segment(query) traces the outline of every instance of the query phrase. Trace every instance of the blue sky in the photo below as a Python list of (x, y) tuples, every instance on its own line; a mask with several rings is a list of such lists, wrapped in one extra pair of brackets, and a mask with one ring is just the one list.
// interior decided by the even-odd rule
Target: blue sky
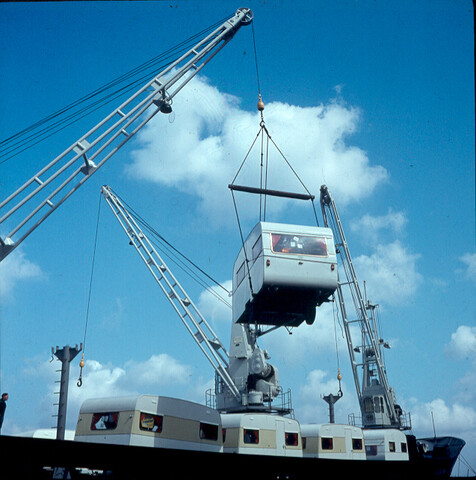
[[(314, 194), (326, 182), (337, 202), (360, 280), (366, 280), (369, 298), (380, 305), (384, 335), (394, 347), (385, 353), (389, 379), (403, 408), (411, 412), (416, 436), (432, 435), (431, 411), (439, 434), (459, 435), (469, 443), (462, 454), (476, 467), (476, 386), (474, 127), (473, 10), (470, 1), (397, 2), (282, 2), (248, 2), (253, 12), (261, 91), (266, 106), (264, 117), (271, 136)], [(108, 183), (165, 237), (220, 282), (228, 286), (240, 239), (228, 186), (259, 129), (258, 96), (251, 27), (244, 28), (186, 89), (174, 99), (174, 122), (160, 115), (118, 153), (0, 265), (1, 389), (11, 394), (3, 430), (4, 434), (52, 426), (58, 363), (50, 361), (52, 347), (83, 342), (100, 186)], [(0, 6), (1, 138), (7, 137), (171, 47), (237, 10), (231, 2), (97, 2), (5, 3)], [(86, 344), (86, 363), (81, 390), (76, 387), (79, 357), (73, 364), (68, 425), (73, 429), (80, 403), (87, 397), (149, 392), (203, 401), (203, 391), (212, 385), (213, 372), (135, 253), (106, 205), (102, 202)], [(280, 373), (281, 385), (292, 390), (297, 419), (305, 421), (326, 421), (326, 405), (320, 397), (336, 389), (336, 350), (331, 308), (319, 308), (315, 325), (272, 334), (262, 339)], [(114, 103), (0, 166), (0, 192), (3, 199), (111, 111)], [(229, 341), (231, 312), (176, 272), (226, 346)], [(337, 421), (347, 422), (347, 413), (358, 411), (344, 340), (337, 337), (345, 397), (336, 406)], [(313, 217), (307, 206), (275, 200), (268, 208), (273, 219), (291, 223), (311, 223)], [(296, 189), (295, 181), (275, 154), (269, 178), (275, 188)], [(238, 205), (244, 231), (250, 230), (259, 217), (256, 206), (240, 196)], [(244, 181), (256, 182), (256, 172), (251, 166)]]

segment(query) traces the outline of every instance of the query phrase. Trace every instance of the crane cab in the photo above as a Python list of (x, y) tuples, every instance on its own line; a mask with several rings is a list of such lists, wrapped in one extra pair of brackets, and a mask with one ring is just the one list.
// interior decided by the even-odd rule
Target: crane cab
[(236, 259), (233, 271), (233, 321), (240, 323), (253, 323), (277, 326), (298, 326), (304, 321), (311, 325), (314, 321), (316, 308), (328, 299), (337, 288), (337, 262), (332, 230), (328, 228), (263, 222), (259, 222), (250, 233)]

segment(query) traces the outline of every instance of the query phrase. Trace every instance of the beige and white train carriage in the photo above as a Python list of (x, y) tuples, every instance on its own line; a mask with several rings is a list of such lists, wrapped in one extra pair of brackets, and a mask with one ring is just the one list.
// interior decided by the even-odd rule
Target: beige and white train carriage
[(221, 452), (223, 440), (220, 414), (215, 410), (199, 404), (179, 399), (160, 396), (142, 395), (125, 397), (88, 399), (81, 406), (75, 434), (75, 441), (129, 445), (206, 451)]
[(264, 222), (259, 222), (253, 229), (247, 238), (235, 262), (233, 272), (233, 321), (241, 323), (253, 323), (282, 326), (299, 326), (304, 320), (309, 324), (314, 322), (316, 307), (329, 298), (337, 287), (337, 262), (332, 230), (327, 228)]
[(223, 438), (224, 438), (223, 449), (224, 453), (254, 454), (263, 455), (297, 457), (302, 457), (302, 443), (299, 423), (295, 420), (277, 415), (261, 413), (246, 413), (244, 414), (222, 414)]
[(389, 428), (382, 429), (363, 429), (364, 434), (366, 455), (367, 460), (382, 460), (405, 461), (409, 460), (408, 446), (406, 436), (401, 430)]
[(363, 432), (360, 428), (349, 425), (328, 423), (330, 424), (315, 424), (301, 425), (301, 431), (303, 446), (303, 457), (321, 458), (345, 460), (366, 460)]

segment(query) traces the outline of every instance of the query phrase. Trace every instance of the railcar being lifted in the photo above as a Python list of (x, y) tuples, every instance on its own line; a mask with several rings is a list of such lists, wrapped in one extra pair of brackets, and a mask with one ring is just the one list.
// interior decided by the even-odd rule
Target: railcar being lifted
[(239, 323), (254, 323), (266, 325), (295, 327), (304, 322), (311, 324), (315, 321), (316, 307), (328, 300), (337, 287), (337, 274), (336, 253), (332, 230), (328, 228), (265, 222), (259, 222), (250, 233), (236, 259), (233, 271), (233, 321)]

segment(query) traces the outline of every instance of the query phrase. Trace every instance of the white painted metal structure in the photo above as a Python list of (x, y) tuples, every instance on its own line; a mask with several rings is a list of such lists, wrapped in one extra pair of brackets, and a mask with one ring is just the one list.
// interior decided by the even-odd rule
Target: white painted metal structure
[(222, 427), (224, 431), (224, 444), (223, 451), (226, 453), (234, 453), (256, 455), (264, 455), (298, 457), (302, 457), (302, 443), (299, 423), (295, 420), (277, 415), (253, 413), (246, 413), (244, 414), (222, 414)]
[[(355, 385), (361, 409), (363, 427), (374, 428), (390, 427), (395, 428), (410, 428), (406, 422), (406, 418), (401, 408), (396, 401), (396, 396), (393, 388), (389, 385), (382, 353), (382, 346), (388, 348), (389, 344), (379, 337), (375, 315), (375, 306), (365, 301), (360, 288), (340, 218), (334, 200), (327, 187), (322, 185), (320, 198), (322, 213), (325, 225), (333, 229), (340, 260), (340, 266), (344, 275), (343, 279), (339, 278), (337, 290), (338, 307), (340, 311), (344, 327)], [(356, 317), (353, 319), (348, 317), (346, 306), (346, 300), (353, 303)], [(351, 325), (357, 325), (357, 334), (353, 339)], [(356, 353), (361, 353), (361, 362), (356, 357)], [(344, 299), (344, 289), (348, 296)]]
[(75, 434), (75, 441), (181, 449), (218, 452), (222, 452), (222, 432), (220, 415), (217, 411), (196, 403), (174, 398), (148, 395), (92, 399), (86, 400), (81, 406)]
[(401, 430), (389, 428), (384, 429), (364, 429), (364, 437), (366, 453), (366, 458), (371, 461), (376, 460), (409, 461), (409, 457), (407, 439), (405, 434)]
[(330, 297), (337, 287), (337, 262), (332, 230), (325, 228), (264, 222), (259, 222), (253, 229), (245, 241), (234, 264), (233, 275), (233, 322), (281, 326), (298, 326), (304, 321), (311, 325), (314, 321), (316, 308)]
[(252, 11), (247, 8), (240, 8), (236, 14), (165, 69), (66, 150), (48, 164), (17, 190), (0, 202), (0, 225), (3, 231), (10, 227), (10, 222), (16, 222), (21, 210), (25, 205), (26, 215), (0, 241), (0, 261), (10, 253), (29, 235), (57, 208), (68, 198), (99, 168), (159, 112), (170, 113), (173, 98), (234, 36), (241, 26), (252, 22)]
[(366, 460), (366, 455), (364, 445), (364, 437), (362, 429), (354, 426), (342, 424), (329, 423), (327, 424), (313, 424), (301, 425), (301, 432), (303, 444), (303, 456), (313, 458), (321, 458), (345, 460)]
[(174, 276), (154, 246), (124, 205), (108, 186), (103, 186), (101, 192), (130, 241), (169, 301), (196, 343), (222, 379), (228, 391), (241, 402), (240, 394), (233, 380), (227, 372), (228, 362), (228, 353), (211, 327)]

